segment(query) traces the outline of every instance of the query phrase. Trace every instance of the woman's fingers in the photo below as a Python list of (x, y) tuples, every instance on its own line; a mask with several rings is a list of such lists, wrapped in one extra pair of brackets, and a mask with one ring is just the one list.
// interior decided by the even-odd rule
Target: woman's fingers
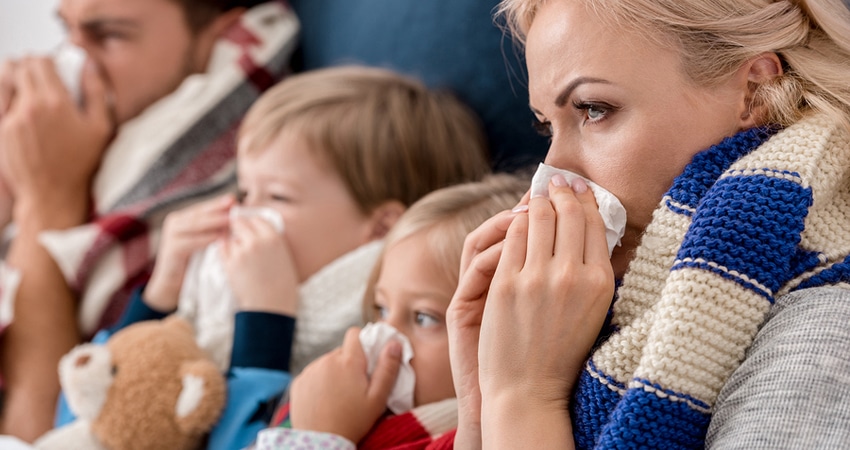
[(503, 249), (504, 243), (500, 242), (479, 253), (471, 262), (467, 270), (461, 274), (461, 278), (452, 300), (453, 307), (456, 308), (460, 307), (459, 303), (478, 300), (486, 293), (489, 287), (497, 268)]
[(528, 247), (529, 243), (530, 223), (532, 219), (529, 213), (521, 213), (516, 216), (507, 231), (498, 265), (495, 270), (496, 276), (503, 274), (512, 274), (517, 273), (522, 270), (526, 263), (526, 256), (529, 251)]
[(606, 262), (610, 262), (610, 258), (606, 234), (606, 228), (593, 193), (582, 180), (575, 180), (573, 187), (576, 196), (584, 211), (585, 223), (584, 262), (588, 264)]
[(467, 270), (472, 260), (478, 255), (504, 239), (507, 231), (516, 213), (509, 211), (504, 211), (490, 218), (468, 235), (465, 241), (461, 259), (460, 275), (464, 274)]

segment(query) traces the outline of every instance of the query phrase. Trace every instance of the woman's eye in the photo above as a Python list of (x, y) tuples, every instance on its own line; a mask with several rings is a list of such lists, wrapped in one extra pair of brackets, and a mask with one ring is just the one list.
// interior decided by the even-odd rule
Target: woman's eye
[(425, 327), (432, 327), (437, 326), (441, 323), (439, 319), (429, 314), (421, 312), (417, 312), (415, 319), (418, 326)]
[(583, 103), (575, 103), (574, 106), (582, 115), (585, 122), (594, 123), (599, 122), (607, 118), (610, 112), (613, 108), (603, 104), (581, 102)]

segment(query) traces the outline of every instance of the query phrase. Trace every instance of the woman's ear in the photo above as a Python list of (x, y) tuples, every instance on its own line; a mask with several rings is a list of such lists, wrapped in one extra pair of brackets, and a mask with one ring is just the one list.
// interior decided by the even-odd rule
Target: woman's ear
[(374, 209), (370, 215), (370, 227), (368, 240), (382, 239), (386, 235), (406, 210), (406, 206), (402, 203), (396, 200), (391, 200), (383, 203)]
[(755, 94), (758, 89), (762, 84), (767, 83), (784, 73), (781, 62), (777, 54), (772, 52), (764, 52), (748, 60), (741, 69), (742, 75), (746, 75), (746, 93), (742, 107), (741, 118), (741, 129), (745, 129), (764, 124), (768, 113), (767, 109), (768, 105), (764, 104)]

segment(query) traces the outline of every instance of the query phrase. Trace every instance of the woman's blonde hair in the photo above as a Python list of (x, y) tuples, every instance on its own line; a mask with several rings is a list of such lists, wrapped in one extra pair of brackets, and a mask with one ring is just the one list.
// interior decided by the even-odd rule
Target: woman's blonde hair
[(385, 238), (384, 252), (379, 259), (371, 274), (364, 297), (364, 320), (373, 321), (375, 288), (382, 268), (383, 258), (386, 250), (401, 241), (415, 234), (425, 233), (429, 249), (436, 263), (444, 271), (444, 275), (455, 287), (458, 283), (461, 254), (466, 236), (485, 221), (497, 213), (515, 206), (529, 187), (529, 180), (515, 175), (499, 174), (489, 176), (481, 181), (462, 184), (438, 190), (424, 197), (409, 208), (402, 216)]
[[(784, 74), (757, 87), (750, 105), (764, 105), (767, 112), (764, 122), (788, 126), (811, 111), (824, 113), (850, 130), (850, 8), (839, 0), (582, 0), (591, 11), (615, 25), (632, 29), (664, 46), (674, 45), (681, 50), (684, 73), (698, 85), (711, 86), (728, 78), (749, 59), (766, 52), (775, 52), (783, 63)], [(567, 1), (563, 0), (502, 0), (497, 13), (505, 17), (508, 28), (521, 45), (541, 4), (547, 1)]]
[(385, 201), (396, 200), (408, 206), (429, 192), (442, 187), (480, 179), (490, 171), (483, 131), (474, 113), (449, 94), (430, 91), (424, 84), (388, 70), (355, 66), (344, 66), (307, 72), (288, 78), (265, 93), (248, 112), (239, 133), (239, 157), (266, 150), (284, 130), (295, 132), (317, 156), (330, 163), (331, 167), (340, 175), (362, 211), (366, 214)]

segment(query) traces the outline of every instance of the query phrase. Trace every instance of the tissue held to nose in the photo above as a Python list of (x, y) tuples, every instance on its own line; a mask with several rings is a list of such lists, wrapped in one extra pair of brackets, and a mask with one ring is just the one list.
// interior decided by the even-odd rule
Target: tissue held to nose
[(548, 188), (551, 178), (557, 174), (562, 174), (568, 183), (572, 184), (573, 180), (580, 178), (584, 180), (593, 193), (605, 226), (609, 255), (613, 252), (614, 247), (618, 245), (624, 233), (626, 222), (626, 210), (618, 199), (611, 193), (597, 184), (579, 175), (569, 171), (557, 168), (541, 163), (538, 168), (531, 182), (531, 197), (543, 196), (548, 198)]
[(402, 360), (398, 376), (388, 399), (387, 407), (395, 414), (400, 414), (413, 408), (414, 403), (415, 374), (410, 363), (413, 357), (413, 349), (407, 337), (390, 325), (384, 322), (374, 322), (366, 325), (360, 332), (360, 340), (368, 362), (368, 373), (371, 377), (381, 352), (385, 345), (391, 340), (396, 340), (402, 344)]

